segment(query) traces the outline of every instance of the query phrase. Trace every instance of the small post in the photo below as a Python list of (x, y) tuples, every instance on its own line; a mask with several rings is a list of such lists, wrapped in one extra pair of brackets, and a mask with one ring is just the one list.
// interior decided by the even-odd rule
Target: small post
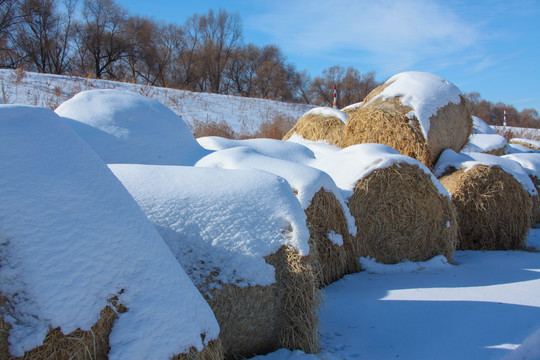
[(503, 122), (503, 126), (506, 127), (507, 125), (506, 109), (505, 107), (504, 109), (504, 113)]
[(336, 85), (334, 82), (333, 89), (333, 108), (336, 109), (338, 108), (337, 103), (337, 94)]

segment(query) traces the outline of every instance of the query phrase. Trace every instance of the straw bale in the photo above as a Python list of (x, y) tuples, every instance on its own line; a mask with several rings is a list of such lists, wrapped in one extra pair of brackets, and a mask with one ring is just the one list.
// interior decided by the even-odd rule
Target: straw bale
[(513, 138), (515, 139), (510, 139), (509, 143), (512, 144), (517, 144), (528, 148), (532, 150), (539, 151), (540, 151), (540, 147), (536, 146), (535, 147), (535, 142), (531, 141), (525, 141), (521, 139), (517, 138)]
[(431, 116), (429, 131), (426, 138), (423, 133), (419, 122), (415, 115), (409, 118), (407, 115), (414, 109), (403, 104), (399, 97), (390, 98), (385, 100), (381, 98), (373, 99), (392, 83), (387, 83), (376, 88), (369, 94), (364, 101), (365, 106), (353, 112), (347, 121), (341, 146), (345, 147), (361, 143), (380, 143), (394, 148), (404, 155), (413, 157), (432, 169), (441, 152), (445, 149), (452, 149), (459, 152), (466, 143), (472, 131), (472, 119), (466, 99), (462, 96), (459, 104), (449, 103), (438, 110), (436, 114)]
[[(307, 217), (307, 224), (310, 234), (309, 245), (315, 259), (316, 272), (318, 275), (319, 287), (325, 286), (343, 277), (344, 275), (360, 271), (359, 265), (354, 254), (358, 252), (354, 247), (356, 243), (353, 239), (348, 230), (346, 217), (340, 203), (333, 194), (321, 188), (314, 196), (309, 207), (305, 210)], [(331, 231), (342, 236), (343, 240), (343, 245), (337, 245), (328, 238), (328, 231)]]
[(299, 118), (294, 126), (283, 138), (283, 140), (287, 140), (295, 133), (308, 140), (314, 141), (325, 140), (330, 144), (339, 146), (342, 140), (345, 124), (339, 118), (332, 116), (326, 116), (315, 114), (307, 114)]
[(349, 208), (356, 221), (358, 232), (356, 239), (359, 249), (357, 256), (369, 256), (382, 263), (393, 264), (404, 260), (417, 261), (425, 261), (437, 255), (443, 255), (452, 262), (457, 240), (457, 231), (456, 212), (449, 198), (440, 193), (429, 176), (417, 167), (407, 164), (395, 164), (389, 167), (377, 169), (356, 184), (353, 195), (349, 198)]
[(537, 177), (533, 175), (529, 175), (535, 186), (538, 193), (536, 195), (532, 196), (532, 206), (531, 225), (534, 226), (539, 223), (540, 223), (540, 179)]
[(440, 177), (440, 181), (452, 195), (452, 201), (457, 209), (459, 229), (459, 249), (466, 250), (506, 250), (523, 248), (531, 222), (531, 216), (532, 202), (531, 197), (518, 181), (498, 166), (490, 167), (479, 165), (468, 171), (458, 170)]
[(276, 268), (276, 283), (269, 286), (259, 286), (239, 287), (233, 284), (224, 284), (219, 288), (210, 289), (208, 294), (203, 293), (213, 311), (220, 326), (220, 336), (226, 358), (245, 358), (268, 353), (284, 347), (293, 350), (301, 350), (307, 353), (315, 353), (319, 350), (318, 327), (318, 315), (321, 298), (318, 288), (311, 256), (303, 257), (284, 245), (278, 252), (267, 257), (266, 261)]
[(220, 338), (212, 340), (204, 347), (202, 351), (198, 352), (193, 346), (188, 354), (181, 354), (176, 356), (171, 359), (174, 360), (222, 360), (224, 357), (222, 345)]

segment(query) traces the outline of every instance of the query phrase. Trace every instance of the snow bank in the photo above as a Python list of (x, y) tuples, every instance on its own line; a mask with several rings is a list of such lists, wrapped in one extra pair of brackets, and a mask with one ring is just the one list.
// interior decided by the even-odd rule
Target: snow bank
[(172, 111), (160, 103), (156, 101), (135, 93), (115, 90), (92, 90), (79, 93), (71, 99), (65, 102), (56, 109), (56, 113), (65, 118), (67, 122), (102, 158), (107, 163), (126, 163), (176, 165), (192, 165), (198, 160), (209, 153), (198, 145), (187, 124)]
[(314, 196), (321, 188), (335, 195), (342, 207), (345, 215), (347, 219), (349, 232), (353, 235), (356, 235), (356, 228), (354, 219), (350, 213), (341, 193), (331, 177), (323, 171), (301, 164), (279, 159), (272, 158), (261, 154), (250, 148), (244, 147), (238, 147), (214, 152), (199, 161), (195, 166), (202, 167), (209, 167), (231, 169), (246, 169), (250, 168), (263, 170), (281, 177), (287, 181), (296, 195), (304, 211), (309, 207)]
[(540, 154), (536, 153), (516, 153), (502, 156), (503, 158), (512, 160), (516, 161), (520, 164), (529, 175), (534, 176), (540, 178)]
[(481, 118), (474, 116), (472, 116), (473, 122), (473, 134), (497, 134), (497, 132), (483, 120)]
[(274, 175), (256, 169), (232, 170), (170, 166), (128, 165), (116, 164), (109, 167), (122, 182), (161, 234), (173, 253), (199, 289), (204, 289), (206, 279), (212, 275), (214, 280), (211, 285), (215, 286), (217, 282), (236, 285), (241, 287), (258, 285), (265, 286), (275, 283), (274, 268), (265, 262), (264, 257), (275, 253), (282, 245), (288, 245), (304, 256), (309, 253), (309, 233), (306, 226), (306, 216), (286, 181)]
[(406, 260), (400, 263), (391, 265), (378, 263), (373, 258), (367, 257), (363, 257), (359, 258), (359, 262), (363, 270), (369, 273), (384, 274), (390, 274), (412, 272), (447, 269), (452, 267), (444, 256), (438, 255), (427, 261), (423, 262), (413, 262)]
[(314, 159), (314, 153), (308, 148), (300, 144), (288, 142), (280, 140), (260, 138), (256, 139), (235, 140), (214, 136), (198, 138), (197, 140), (201, 146), (208, 150), (222, 150), (237, 147), (247, 147), (252, 149), (263, 155), (278, 159), (300, 163), (304, 163)]
[[(295, 133), (286, 141), (300, 144), (306, 147), (313, 152), (316, 159), (322, 158), (330, 154), (332, 154), (342, 149), (337, 146), (328, 144), (328, 142), (323, 140), (318, 141), (314, 141), (308, 140), (301, 136)], [(314, 159), (307, 159), (306, 163), (310, 163), (309, 162)]]
[(337, 109), (326, 107), (317, 107), (310, 110), (303, 115), (303, 116), (312, 115), (319, 115), (325, 117), (335, 117), (339, 119), (346, 125), (347, 121), (348, 115), (345, 113)]
[(387, 80), (385, 84), (389, 84), (382, 92), (373, 98), (370, 102), (380, 98), (384, 100), (396, 97), (400, 97), (401, 103), (414, 109), (407, 116), (411, 118), (414, 116), (418, 119), (424, 136), (427, 140), (430, 127), (430, 117), (436, 114), (439, 109), (450, 103), (458, 104), (462, 101), (460, 97), (461, 92), (457, 87), (448, 81), (436, 75), (424, 72), (411, 71), (397, 74)]
[(497, 134), (472, 134), (469, 138), (468, 143), (462, 148), (461, 152), (464, 153), (479, 152), (486, 153), (490, 151), (506, 148), (507, 143), (506, 139), (502, 136)]
[(101, 310), (108, 304), (107, 300), (116, 295), (129, 311), (118, 315), (110, 336), (110, 359), (166, 359), (176, 354), (189, 352), (190, 346), (202, 350), (201, 334), (206, 334), (206, 341), (217, 339), (219, 328), (210, 309), (154, 228), (129, 194), (98, 156), (53, 112), (47, 109), (22, 106), (0, 105), (0, 214), (0, 255), (2, 262), (0, 269), (0, 292), (10, 300), (12, 306), (3, 319), (12, 326), (9, 339), (11, 354), (18, 356), (42, 343), (50, 328), (60, 327), (64, 335), (79, 328), (87, 331), (98, 320)]
[(389, 167), (395, 164), (398, 165), (404, 163), (417, 167), (429, 176), (440, 193), (444, 196), (450, 197), (447, 191), (433, 175), (427, 167), (415, 159), (402, 155), (394, 149), (384, 145), (378, 144), (359, 144), (348, 147), (326, 157), (313, 161), (311, 165), (328, 173), (343, 192), (347, 200), (353, 194), (355, 185), (358, 181), (367, 177), (375, 170)]
[(512, 175), (523, 187), (527, 191), (532, 195), (536, 195), (537, 193), (535, 186), (522, 166), (514, 161), (503, 157), (499, 157), (492, 155), (479, 153), (459, 154), (450, 149), (446, 149), (441, 155), (434, 169), (434, 173), (438, 178), (452, 168), (458, 170), (463, 169), (464, 171), (468, 171), (477, 166), (484, 165), (489, 167), (498, 166), (508, 173)]

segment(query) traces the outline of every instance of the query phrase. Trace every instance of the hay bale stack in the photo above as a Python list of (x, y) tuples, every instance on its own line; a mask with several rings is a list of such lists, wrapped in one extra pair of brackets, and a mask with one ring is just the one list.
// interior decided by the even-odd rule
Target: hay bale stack
[(348, 202), (349, 208), (356, 221), (358, 233), (355, 239), (358, 250), (357, 257), (373, 257), (379, 262), (391, 264), (405, 260), (416, 261), (425, 261), (437, 255), (444, 255), (448, 260), (452, 261), (457, 239), (456, 215), (448, 194), (424, 165), (413, 159), (401, 155), (395, 150), (383, 145), (373, 144), (361, 144), (344, 149), (334, 155), (315, 162), (315, 166), (329, 173), (340, 187), (349, 194)]
[(237, 170), (191, 167), (128, 165), (109, 165), (157, 228), (176, 257), (210, 305), (220, 326), (220, 336), (226, 357), (251, 357), (256, 354), (264, 354), (281, 348), (298, 349), (308, 353), (316, 353), (318, 349), (318, 311), (320, 303), (320, 292), (317, 287), (312, 255), (308, 243), (309, 233), (305, 223), (305, 215), (289, 186), (283, 179), (269, 173), (253, 169)]
[(537, 194), (532, 183), (519, 164), (509, 160), (490, 155), (477, 153), (467, 154), (458, 154), (450, 150), (446, 150), (441, 157), (434, 172), (440, 176), (439, 180), (452, 195), (452, 199), (458, 214), (459, 236), (459, 248), (465, 250), (500, 250), (521, 249), (525, 243), (527, 234), (531, 224), (532, 196)]
[(435, 75), (419, 72), (406, 72), (395, 75), (384, 84), (373, 90), (366, 98), (362, 107), (354, 112), (347, 121), (342, 147), (363, 143), (377, 143), (384, 144), (396, 149), (402, 154), (417, 159), (431, 169), (442, 151), (448, 148), (458, 151), (465, 145), (472, 130), (472, 118), (466, 101), (457, 87), (445, 80)]
[[(352, 238), (356, 233), (353, 219), (339, 190), (331, 178), (324, 172), (305, 165), (263, 155), (250, 148), (238, 147), (218, 151), (200, 160), (195, 166), (200, 167), (209, 167), (231, 169), (260, 169), (282, 177), (288, 182), (306, 214), (306, 222), (310, 235), (309, 240), (310, 252), (317, 270), (318, 278), (320, 287), (327, 285), (350, 273), (359, 271), (353, 248), (354, 244)], [(279, 143), (273, 146), (280, 147)], [(257, 145), (255, 139), (253, 145)]]
[(326, 141), (330, 144), (340, 146), (343, 138), (343, 134), (348, 115), (338, 110), (330, 108), (314, 108), (307, 112), (300, 118), (298, 120), (294, 127), (284, 136), (283, 140), (289, 139), (293, 134), (297, 134), (308, 140), (317, 141), (322, 140)]
[[(2, 171), (0, 191), (0, 264), (0, 358), (67, 358), (127, 359), (140, 358), (167, 359), (176, 354), (189, 354), (193, 349), (214, 354), (213, 359), (220, 358), (218, 324), (210, 308), (176, 260), (159, 234), (124, 187), (99, 158), (54, 112), (43, 108), (14, 105), (0, 108), (0, 167)], [(204, 351), (212, 342), (217, 348)]]

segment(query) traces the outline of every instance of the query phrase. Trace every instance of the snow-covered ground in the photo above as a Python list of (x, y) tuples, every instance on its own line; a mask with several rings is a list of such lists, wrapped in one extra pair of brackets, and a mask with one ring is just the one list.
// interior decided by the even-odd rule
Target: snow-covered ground
[(267, 100), (206, 93), (201, 93), (103, 80), (27, 72), (18, 78), (16, 71), (4, 69), (0, 69), (0, 98), (7, 104), (25, 104), (46, 107), (54, 109), (81, 91), (99, 89), (114, 89), (135, 92), (151, 98), (160, 102), (168, 107), (185, 120), (189, 125), (193, 125), (194, 121), (213, 121), (218, 122), (225, 121), (236, 132), (251, 134), (258, 130), (262, 122), (271, 120), (277, 116), (290, 117), (297, 119), (314, 106), (288, 103)]
[(256, 358), (268, 360), (371, 359), (540, 359), (540, 251), (540, 229), (531, 229), (527, 242), (532, 251), (456, 251), (454, 264), (450, 265), (436, 258), (424, 263), (405, 263), (393, 265), (374, 264), (371, 259), (362, 261), (367, 271), (350, 275), (324, 289), (325, 308), (321, 317), (322, 351), (316, 355), (307, 355), (299, 351), (280, 350), (274, 353)]

